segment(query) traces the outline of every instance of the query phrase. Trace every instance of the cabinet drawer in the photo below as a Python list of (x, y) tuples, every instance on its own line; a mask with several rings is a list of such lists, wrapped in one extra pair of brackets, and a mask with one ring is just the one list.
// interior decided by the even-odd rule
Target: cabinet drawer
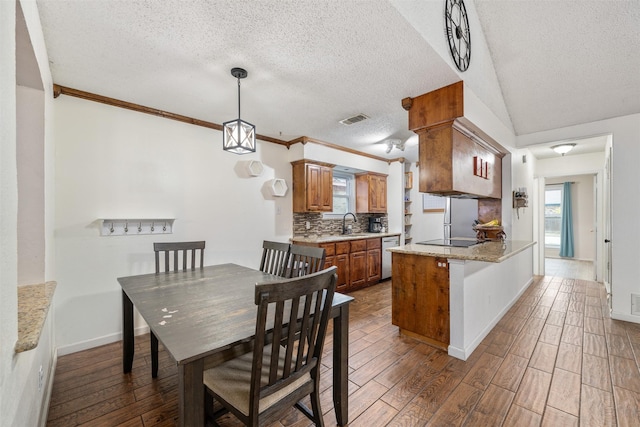
[(336, 253), (336, 245), (332, 243), (325, 243), (327, 244), (323, 244), (317, 245), (321, 248), (325, 249), (325, 256), (327, 257), (334, 256)]
[(337, 255), (348, 254), (350, 251), (350, 243), (347, 241), (343, 242), (337, 242), (335, 245), (335, 251)]
[(365, 251), (367, 247), (367, 245), (366, 240), (362, 239), (364, 240), (358, 240), (350, 241), (351, 253), (356, 252)]
[(367, 239), (367, 250), (381, 248), (381, 238), (374, 238), (372, 239)]

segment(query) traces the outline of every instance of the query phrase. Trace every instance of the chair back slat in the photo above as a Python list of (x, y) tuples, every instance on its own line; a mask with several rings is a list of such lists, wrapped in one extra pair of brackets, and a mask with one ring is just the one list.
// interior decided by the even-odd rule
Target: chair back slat
[(294, 277), (298, 277), (314, 273), (323, 270), (326, 256), (324, 248), (292, 244), (290, 250), (290, 254), (287, 269), (285, 276), (290, 278)]
[[(156, 273), (174, 271), (194, 269), (198, 266), (203, 269), (204, 263), (204, 257), (205, 241), (195, 241), (193, 242), (172, 242), (154, 243), (155, 261), (155, 267)], [(164, 266), (161, 266), (161, 258), (163, 261)]]
[[(258, 310), (251, 382), (250, 408), (260, 399), (286, 387), (305, 375), (309, 375), (313, 378), (318, 372), (337, 279), (336, 266), (322, 271), (294, 278), (257, 284), (255, 294)], [(267, 324), (269, 318), (273, 318), (273, 325)], [(270, 310), (273, 314), (267, 315)], [(315, 369), (315, 374), (310, 373)]]
[(290, 244), (270, 241), (263, 241), (263, 252), (260, 265), (260, 271), (284, 277), (286, 272), (286, 267), (289, 261)]

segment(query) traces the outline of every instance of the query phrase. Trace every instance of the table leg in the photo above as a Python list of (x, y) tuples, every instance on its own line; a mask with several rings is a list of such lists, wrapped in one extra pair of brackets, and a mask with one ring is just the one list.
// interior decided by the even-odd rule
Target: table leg
[(123, 373), (129, 373), (132, 371), (132, 367), (134, 354), (134, 336), (133, 313), (133, 304), (124, 291), (122, 292), (123, 329), (123, 343), (122, 347), (123, 351)]
[(333, 318), (334, 333), (333, 344), (333, 398), (337, 425), (344, 426), (348, 424), (348, 345), (349, 304), (345, 304), (340, 307), (339, 315)]
[(178, 365), (179, 421), (179, 426), (186, 427), (200, 427), (205, 425), (205, 417), (204, 400), (205, 394), (204, 390), (203, 377), (204, 363), (203, 358), (186, 364)]

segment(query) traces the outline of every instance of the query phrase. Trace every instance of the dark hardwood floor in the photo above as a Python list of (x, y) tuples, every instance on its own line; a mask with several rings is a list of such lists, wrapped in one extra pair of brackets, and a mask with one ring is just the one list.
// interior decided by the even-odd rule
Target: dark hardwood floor
[[(534, 278), (534, 282), (465, 363), (450, 356), (444, 352), (399, 335), (397, 328), (391, 325), (391, 294), (389, 281), (352, 294), (356, 299), (351, 307), (350, 328), (350, 389), (349, 410), (350, 426), (501, 426), (640, 426), (640, 325), (609, 319), (603, 285), (594, 282), (545, 276)], [(121, 342), (60, 357), (56, 369), (47, 426), (174, 426), (177, 412), (176, 369), (167, 353), (161, 350), (159, 377), (153, 381), (150, 374), (149, 335), (136, 338), (136, 355), (132, 374), (122, 374)], [(331, 335), (330, 331), (324, 357), (322, 406), (327, 426), (335, 425), (331, 385)], [(309, 426), (309, 420), (293, 409), (276, 426)], [(235, 426), (240, 424), (229, 415), (218, 423), (223, 426)]]

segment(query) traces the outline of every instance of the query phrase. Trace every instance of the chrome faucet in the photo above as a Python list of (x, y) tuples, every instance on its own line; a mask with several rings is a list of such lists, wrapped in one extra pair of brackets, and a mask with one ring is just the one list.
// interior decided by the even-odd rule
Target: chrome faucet
[(351, 234), (352, 232), (352, 230), (351, 229), (347, 229), (345, 225), (345, 221), (347, 216), (350, 215), (353, 217), (354, 222), (358, 223), (357, 222), (357, 219), (355, 215), (353, 213), (349, 212), (347, 212), (343, 217), (342, 230), (342, 234)]

